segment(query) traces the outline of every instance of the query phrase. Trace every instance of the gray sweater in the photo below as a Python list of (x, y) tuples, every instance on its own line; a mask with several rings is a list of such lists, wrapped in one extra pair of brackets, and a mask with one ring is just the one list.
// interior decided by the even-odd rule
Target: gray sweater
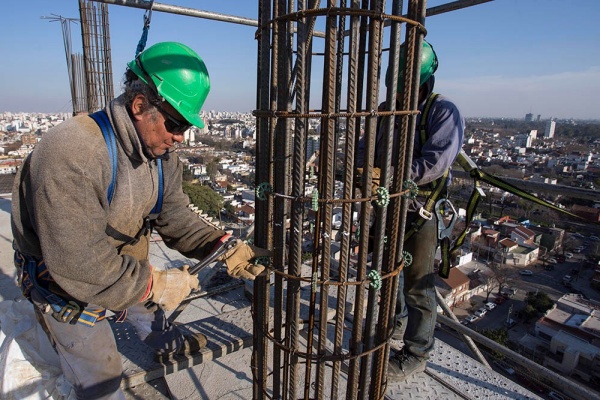
[[(112, 101), (106, 110), (118, 139), (118, 171), (114, 195), (110, 206), (107, 197), (112, 171), (106, 143), (98, 126), (88, 115), (75, 117), (48, 131), (24, 163), (15, 180), (12, 207), (12, 226), (15, 248), (24, 254), (45, 260), (48, 270), (60, 289), (76, 300), (115, 310), (122, 310), (139, 302), (146, 291), (151, 276), (148, 259), (149, 239), (148, 234), (136, 244), (125, 246), (119, 255), (115, 247), (122, 243), (105, 234), (107, 224), (133, 238), (158, 199), (158, 177), (156, 161), (146, 157), (139, 137), (125, 107), (122, 96)], [(163, 161), (164, 186), (162, 210), (154, 227), (167, 246), (177, 250), (186, 256), (198, 259), (205, 257), (225, 233), (203, 222), (187, 207), (189, 200), (182, 190), (182, 165), (176, 156)]]

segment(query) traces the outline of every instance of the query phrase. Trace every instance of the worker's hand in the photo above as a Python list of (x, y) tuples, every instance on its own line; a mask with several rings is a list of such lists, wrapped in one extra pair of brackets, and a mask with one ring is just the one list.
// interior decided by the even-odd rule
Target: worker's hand
[[(380, 177), (381, 173), (380, 169), (375, 167), (372, 171), (372, 183), (371, 192), (372, 190), (371, 196), (375, 196), (377, 194), (376, 191), (380, 184)], [(362, 186), (362, 182), (363, 168), (357, 168), (356, 181), (357, 186)]]
[(256, 276), (258, 276), (266, 269), (263, 265), (251, 263), (251, 260), (257, 257), (270, 257), (271, 253), (269, 250), (246, 244), (244, 241), (239, 240), (236, 246), (217, 259), (226, 263), (228, 274), (233, 277), (254, 280)]
[(198, 289), (199, 285), (198, 276), (188, 274), (189, 264), (182, 267), (163, 270), (152, 269), (152, 280), (153, 278), (151, 300), (165, 310), (168, 311), (175, 309), (181, 302), (194, 289)]

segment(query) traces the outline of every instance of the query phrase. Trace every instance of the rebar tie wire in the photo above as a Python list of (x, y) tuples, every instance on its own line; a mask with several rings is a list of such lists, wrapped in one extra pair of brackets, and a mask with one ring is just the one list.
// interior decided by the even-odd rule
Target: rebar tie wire
[[(273, 267), (270, 265), (264, 266), (269, 271), (281, 277), (296, 281), (308, 283), (315, 289), (317, 285), (342, 286), (352, 286), (371, 287), (379, 291), (383, 280), (391, 278), (399, 274), (403, 268), (406, 260), (403, 258), (398, 266), (393, 270), (383, 275), (375, 270), (371, 270), (365, 279), (358, 281), (339, 281), (327, 279), (328, 280), (319, 280), (313, 275), (309, 276), (300, 276), (289, 274)], [(374, 274), (368, 275), (374, 272)]]
[(390, 194), (387, 188), (380, 187), (376, 190), (376, 194), (369, 197), (357, 198), (317, 198), (319, 192), (315, 189), (312, 196), (297, 196), (287, 195), (280, 193), (273, 192), (271, 187), (266, 181), (257, 186), (255, 191), (256, 197), (260, 200), (266, 200), (268, 196), (277, 197), (297, 202), (303, 203), (310, 202), (312, 211), (318, 211), (318, 203), (327, 203), (336, 204), (364, 202), (373, 202), (381, 207), (388, 207), (390, 199), (401, 196), (412, 198), (416, 197), (416, 193), (410, 188), (396, 193)]
[(332, 15), (343, 16), (367, 16), (379, 21), (392, 20), (390, 21), (401, 22), (414, 26), (425, 35), (427, 32), (426, 28), (420, 23), (402, 16), (392, 15), (370, 10), (342, 7), (330, 7), (326, 8), (320, 8), (305, 10), (300, 10), (295, 12), (282, 15), (267, 21), (258, 27), (255, 34), (255, 39), (258, 40), (261, 35), (261, 31), (276, 22), (300, 21), (306, 17), (315, 16), (328, 16)]

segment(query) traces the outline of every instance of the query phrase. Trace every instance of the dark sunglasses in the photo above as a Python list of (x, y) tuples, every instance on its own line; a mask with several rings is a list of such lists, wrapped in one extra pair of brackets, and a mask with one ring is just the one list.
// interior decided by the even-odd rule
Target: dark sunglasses
[(173, 134), (182, 134), (189, 129), (192, 125), (186, 121), (184, 122), (177, 119), (168, 112), (159, 104), (155, 104), (156, 107), (161, 113), (165, 119), (164, 126), (165, 124), (165, 129), (169, 132)]

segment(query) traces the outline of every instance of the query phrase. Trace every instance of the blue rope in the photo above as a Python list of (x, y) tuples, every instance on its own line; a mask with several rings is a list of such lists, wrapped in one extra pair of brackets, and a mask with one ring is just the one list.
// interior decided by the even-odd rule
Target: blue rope
[(135, 57), (137, 57), (145, 48), (149, 31), (154, 0), (151, 0), (150, 4), (150, 8), (148, 9), (144, 15), (144, 26), (142, 34), (140, 39), (136, 48), (136, 52)]
[(145, 26), (141, 37), (137, 45), (135, 57), (137, 57), (144, 49), (146, 45), (149, 27), (150, 26)]

